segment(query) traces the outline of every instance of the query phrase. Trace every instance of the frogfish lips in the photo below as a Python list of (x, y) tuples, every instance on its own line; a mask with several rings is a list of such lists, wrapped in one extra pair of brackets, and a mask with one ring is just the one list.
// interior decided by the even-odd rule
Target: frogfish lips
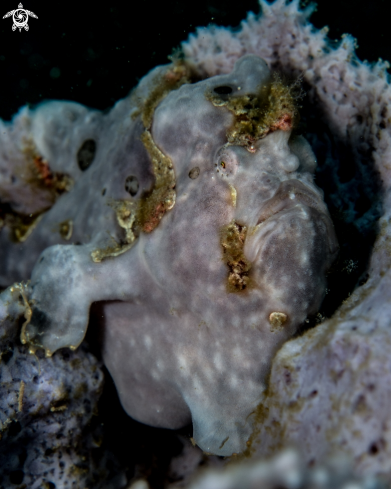
[(258, 220), (257, 225), (261, 224), (273, 216), (283, 211), (294, 207), (301, 203), (318, 211), (327, 215), (328, 215), (327, 207), (321, 199), (320, 196), (300, 181), (295, 179), (296, 180), (288, 180), (281, 183), (273, 197), (266, 201), (262, 206), (261, 212)]
[(322, 200), (322, 196), (297, 179), (291, 179), (281, 183), (274, 195), (262, 205), (256, 226), (250, 232), (247, 237), (244, 250), (246, 256), (251, 262), (262, 260), (265, 248), (270, 248), (270, 243), (273, 243), (274, 254), (282, 256), (281, 246), (286, 251), (291, 248), (318, 254), (318, 262), (323, 261), (326, 270), (335, 258), (339, 248), (334, 228), (326, 206)]

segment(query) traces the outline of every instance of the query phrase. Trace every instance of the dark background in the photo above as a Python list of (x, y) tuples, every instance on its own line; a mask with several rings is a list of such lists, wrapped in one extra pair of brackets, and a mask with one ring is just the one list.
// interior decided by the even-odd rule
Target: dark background
[[(12, 31), (12, 18), (2, 19), (3, 15), (16, 8), (20, 0), (0, 0), (0, 117), (7, 120), (25, 103), (34, 104), (46, 99), (64, 99), (73, 100), (91, 107), (105, 109), (127, 94), (142, 76), (155, 66), (167, 62), (167, 56), (198, 26), (207, 26), (210, 22), (219, 25), (237, 27), (248, 11), (259, 12), (258, 0), (242, 0), (238, 2), (218, 0), (199, 0), (195, 2), (180, 0), (169, 0), (156, 2), (134, 1), (121, 2), (113, 0), (98, 4), (93, 2), (45, 2), (33, 0), (22, 0), (24, 8), (33, 11), (39, 18), (29, 18), (29, 31)], [(349, 33), (357, 38), (359, 46), (357, 53), (360, 59), (375, 61), (380, 57), (391, 61), (391, 31), (387, 9), (387, 0), (320, 0), (311, 20), (316, 27), (330, 26), (330, 39), (339, 40), (343, 33)]]

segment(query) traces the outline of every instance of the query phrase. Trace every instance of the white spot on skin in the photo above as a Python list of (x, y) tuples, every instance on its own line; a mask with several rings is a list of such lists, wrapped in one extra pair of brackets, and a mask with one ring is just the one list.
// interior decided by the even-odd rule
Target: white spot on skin
[(307, 208), (303, 207), (302, 206), (300, 210), (301, 214), (301, 218), (306, 220), (310, 220), (310, 215)]
[(292, 154), (287, 157), (286, 158), (284, 162), (284, 169), (288, 172), (293, 172), (298, 169), (299, 165), (299, 159), (294, 155)]
[(292, 201), (293, 200), (297, 197), (296, 196), (294, 192), (290, 192), (292, 193), (289, 193), (289, 197)]
[(232, 350), (233, 352), (234, 357), (238, 360), (242, 359), (243, 356), (242, 351), (239, 347), (236, 347)]
[(144, 343), (148, 351), (149, 350), (150, 350), (152, 345), (152, 341), (150, 336), (149, 335), (145, 335), (144, 338)]
[(305, 252), (303, 252), (300, 257), (300, 263), (303, 264), (304, 264), (308, 262), (308, 254)]
[(163, 371), (164, 369), (164, 363), (161, 361), (157, 361), (156, 365), (159, 371)]
[(232, 322), (231, 324), (235, 327), (239, 327), (241, 325), (240, 322), (240, 318), (237, 316), (236, 316), (232, 318)]
[(214, 364), (217, 370), (222, 371), (223, 369), (223, 364), (221, 355), (218, 351), (214, 356), (214, 360), (213, 358)]
[(193, 380), (193, 386), (194, 390), (196, 390), (198, 394), (201, 394), (203, 390), (202, 384), (199, 378), (197, 377), (195, 377), (191, 380)]
[(205, 377), (209, 382), (213, 382), (215, 378), (215, 372), (210, 368), (206, 368), (204, 372)]
[(160, 372), (154, 369), (155, 370), (152, 370), (151, 374), (153, 379), (157, 381), (160, 380), (161, 377)]
[(179, 356), (178, 354), (178, 363), (179, 367), (185, 376), (186, 375), (189, 370), (189, 364), (185, 356), (185, 355), (180, 354)]

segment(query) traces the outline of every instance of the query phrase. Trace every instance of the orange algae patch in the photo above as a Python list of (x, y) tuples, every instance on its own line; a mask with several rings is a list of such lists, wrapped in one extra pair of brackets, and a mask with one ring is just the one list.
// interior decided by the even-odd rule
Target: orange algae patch
[(32, 187), (37, 187), (38, 189), (47, 190), (51, 193), (52, 203), (63, 193), (69, 191), (72, 187), (74, 183), (72, 179), (69, 175), (51, 170), (49, 162), (44, 159), (38, 152), (32, 140), (29, 139), (24, 141), (23, 153), (27, 164), (17, 170), (21, 178)]
[[(56, 172), (52, 172), (48, 163), (43, 158), (39, 156), (35, 156), (33, 161), (35, 168), (35, 180), (37, 184), (46, 188), (53, 190), (55, 194), (54, 198), (63, 193), (70, 190), (73, 184), (72, 179), (67, 175)], [(34, 184), (34, 181), (30, 182)]]
[(57, 172), (52, 172), (48, 162), (38, 155), (34, 145), (32, 141), (28, 140), (24, 142), (23, 152), (25, 159), (24, 163), (15, 167), (15, 174), (33, 190), (31, 194), (31, 199), (35, 199), (35, 195), (43, 194), (44, 207), (37, 212), (37, 211), (26, 214), (15, 211), (9, 204), (4, 203), (0, 205), (0, 229), (7, 226), (11, 231), (11, 239), (15, 242), (24, 242), (31, 234), (43, 216), (46, 211), (50, 209), (60, 195), (70, 190), (73, 185), (73, 181), (68, 175)]

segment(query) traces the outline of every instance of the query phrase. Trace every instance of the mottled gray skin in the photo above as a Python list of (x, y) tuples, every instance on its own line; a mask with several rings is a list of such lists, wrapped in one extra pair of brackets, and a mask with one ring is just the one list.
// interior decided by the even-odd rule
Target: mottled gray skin
[[(195, 440), (202, 449), (222, 456), (242, 451), (252, 428), (252, 414), (261, 398), (272, 359), (280, 345), (291, 336), (308, 315), (317, 311), (325, 292), (325, 272), (335, 255), (337, 244), (322, 193), (313, 183), (315, 157), (303, 137), (290, 138), (290, 131), (276, 130), (255, 144), (256, 151), (251, 153), (241, 146), (228, 146), (226, 135), (234, 116), (224, 107), (215, 107), (206, 96), (213, 88), (228, 85), (233, 88), (232, 96), (255, 92), (270, 77), (266, 62), (250, 54), (240, 59), (231, 74), (213, 77), (171, 92), (158, 106), (154, 114), (151, 134), (157, 146), (172, 159), (176, 177), (176, 204), (151, 234), (142, 233), (131, 250), (117, 257), (94, 264), (90, 252), (109, 243), (108, 232), (119, 238), (124, 235), (115, 220), (114, 210), (106, 205), (108, 199), (132, 199), (123, 191), (127, 175), (136, 175), (141, 185), (135, 200), (154, 183), (149, 158), (139, 139), (143, 129), (140, 119), (130, 120), (128, 105), (120, 101), (108, 116), (98, 115), (88, 134), (97, 141), (98, 153), (93, 164), (78, 180), (73, 190), (62, 197), (45, 216), (31, 237), (31, 242), (62, 242), (49, 228), (66, 219), (74, 219), (73, 241), (81, 241), (82, 245), (55, 245), (44, 250), (32, 273), (33, 318), (27, 330), (30, 337), (51, 351), (67, 346), (80, 344), (87, 328), (90, 304), (102, 300), (104, 361), (115, 381), (123, 407), (134, 418), (150, 425), (168, 428), (180, 428), (193, 420)], [(234, 221), (249, 228), (243, 253), (252, 263), (252, 287), (238, 293), (227, 292), (228, 269), (220, 241), (221, 229)], [(55, 139), (49, 131), (47, 146), (36, 144), (51, 163), (64, 156), (50, 142)], [(39, 108), (33, 118), (46, 109), (61, 129), (61, 114), (68, 104), (57, 104)], [(270, 331), (269, 314), (282, 311), (289, 318), (278, 331)], [(142, 81), (135, 98), (147, 93), (153, 72)], [(76, 123), (72, 134), (82, 133), (87, 123), (85, 117)], [(189, 171), (197, 166), (201, 171), (197, 179), (189, 178)], [(237, 201), (235, 207), (230, 185), (236, 189)], [(73, 105), (75, 111), (86, 110)]]

